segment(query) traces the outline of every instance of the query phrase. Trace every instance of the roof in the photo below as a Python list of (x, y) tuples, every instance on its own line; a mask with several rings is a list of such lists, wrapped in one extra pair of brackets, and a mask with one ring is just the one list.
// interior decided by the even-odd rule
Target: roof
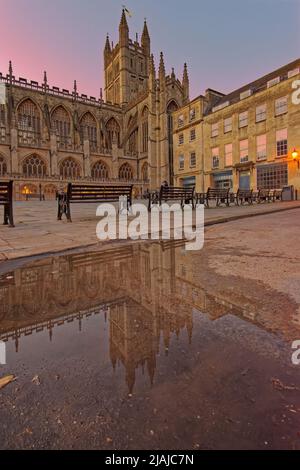
[[(278, 77), (283, 80), (288, 78), (288, 72), (300, 66), (300, 58), (288, 64), (279, 68), (272, 72), (248, 84), (241, 87), (224, 96), (213, 105), (218, 106), (224, 103), (229, 102), (231, 105), (239, 101), (241, 93), (245, 92), (251, 88), (253, 94), (266, 88), (267, 84), (269, 81)], [(207, 110), (206, 114), (209, 114), (212, 110), (213, 106)]]

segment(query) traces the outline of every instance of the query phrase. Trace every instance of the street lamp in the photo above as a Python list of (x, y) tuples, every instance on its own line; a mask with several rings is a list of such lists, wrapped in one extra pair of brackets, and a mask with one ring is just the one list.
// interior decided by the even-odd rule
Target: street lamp
[(292, 153), (292, 155), (293, 161), (297, 162), (298, 168), (299, 170), (299, 155), (297, 150), (296, 149), (295, 147)]

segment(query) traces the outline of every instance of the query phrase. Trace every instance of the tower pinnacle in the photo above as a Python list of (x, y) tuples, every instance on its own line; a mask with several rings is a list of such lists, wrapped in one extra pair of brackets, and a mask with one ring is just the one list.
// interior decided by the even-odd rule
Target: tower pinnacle
[(127, 46), (129, 42), (129, 29), (126, 17), (125, 9), (123, 7), (121, 19), (119, 27), (119, 40), (120, 46)]
[(187, 65), (185, 62), (184, 67), (183, 77), (182, 84), (184, 94), (183, 99), (184, 97), (184, 102), (188, 102), (189, 98), (189, 79), (188, 74)]
[(141, 39), (141, 45), (146, 55), (150, 56), (150, 38), (147, 25), (146, 19), (145, 18), (143, 31)]

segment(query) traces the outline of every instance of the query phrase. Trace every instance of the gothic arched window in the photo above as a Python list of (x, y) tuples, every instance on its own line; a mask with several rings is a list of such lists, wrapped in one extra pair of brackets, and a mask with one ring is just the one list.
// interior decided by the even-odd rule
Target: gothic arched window
[(23, 175), (27, 177), (42, 177), (46, 175), (46, 169), (47, 171), (46, 163), (37, 155), (33, 154), (26, 158), (23, 162)]
[(109, 177), (109, 171), (107, 166), (104, 162), (100, 161), (97, 161), (92, 168), (91, 174), (94, 179), (107, 180)]
[(0, 156), (0, 176), (2, 176), (6, 175), (7, 171), (7, 167), (6, 160), (5, 161), (4, 157)]
[(22, 102), (18, 108), (18, 123), (19, 137), (22, 143), (28, 143), (35, 142), (40, 136), (40, 115), (39, 111), (37, 107), (32, 100), (28, 99)]
[(118, 147), (120, 147), (120, 127), (116, 120), (112, 117), (107, 123), (105, 127), (106, 127), (107, 136), (108, 138), (108, 148), (111, 149), (112, 147), (112, 143), (115, 142), (117, 143)]
[(119, 172), (119, 176), (120, 180), (128, 181), (133, 179), (133, 172), (132, 167), (127, 163), (125, 163), (120, 167)]
[(149, 114), (148, 109), (149, 108), (145, 107), (142, 114), (142, 151), (143, 153), (147, 153), (148, 151), (148, 134), (149, 130), (148, 117)]
[(65, 179), (78, 179), (81, 175), (81, 168), (79, 164), (72, 158), (70, 157), (65, 159), (60, 163), (59, 168), (60, 172), (60, 176)]
[(68, 113), (63, 106), (58, 106), (54, 111), (52, 115), (52, 119), (56, 132), (56, 133), (59, 138), (59, 142), (60, 146), (64, 146), (70, 143), (71, 124), (70, 117)]
[(97, 147), (97, 124), (95, 119), (90, 112), (86, 112), (88, 113), (85, 113), (80, 122), (81, 128), (82, 140), (86, 137), (89, 139), (92, 149), (96, 149)]

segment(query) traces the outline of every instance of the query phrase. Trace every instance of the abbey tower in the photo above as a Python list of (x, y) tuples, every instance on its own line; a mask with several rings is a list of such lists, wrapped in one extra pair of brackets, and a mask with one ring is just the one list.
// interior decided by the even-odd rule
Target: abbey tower
[(75, 81), (72, 91), (49, 85), (49, 75), (44, 71), (42, 83), (15, 76), (10, 62), (8, 74), (0, 74), (0, 83), (6, 101), (0, 105), (0, 178), (15, 179), (14, 190), (16, 199), (25, 199), (27, 195), (43, 193), (47, 199), (54, 198), (57, 191), (66, 187), (69, 181), (76, 180), (91, 182), (103, 181), (107, 184), (118, 181), (132, 182), (136, 196), (142, 195), (145, 191), (158, 188), (164, 179), (173, 182), (173, 154), (172, 141), (173, 125), (171, 113), (189, 102), (189, 81), (186, 65), (181, 80), (176, 77), (174, 69), (166, 73), (163, 53), (160, 53), (159, 64), (156, 70), (148, 27), (145, 20), (142, 30), (141, 40), (131, 38), (125, 11), (123, 9), (119, 26), (118, 42), (114, 45), (107, 36), (104, 50), (105, 98), (100, 91), (100, 98), (79, 93), (80, 84)]

